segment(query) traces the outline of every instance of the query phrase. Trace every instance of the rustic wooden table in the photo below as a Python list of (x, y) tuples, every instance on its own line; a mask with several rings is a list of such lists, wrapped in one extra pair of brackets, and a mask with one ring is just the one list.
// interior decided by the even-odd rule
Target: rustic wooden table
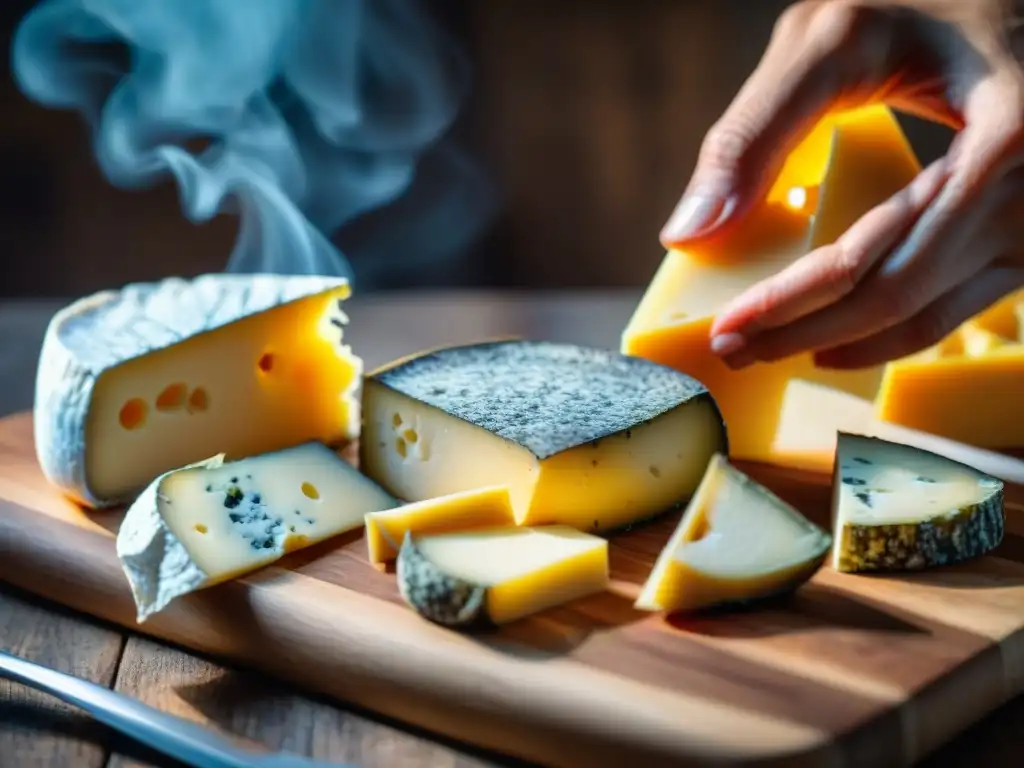
[[(339, 704), (315, 699), (258, 675), (231, 668), (93, 620), (0, 585), (0, 647), (29, 659), (105, 684), (169, 711), (267, 746), (365, 767), (506, 765), (509, 761), (437, 739)], [(614, 346), (638, 295), (631, 292), (528, 295), (441, 293), (376, 296), (350, 301), (351, 341), (370, 367), (427, 346), (511, 335)], [(0, 767), (45, 766), (84, 768), (95, 766), (169, 766), (175, 763), (150, 754), (67, 708), (20, 686), (0, 681)], [(45, 325), (61, 301), (0, 302), (0, 415), (31, 407), (35, 366)], [(970, 767), (983, 768), (1021, 764), (1024, 757), (1024, 695), (1018, 697), (925, 762), (920, 768)]]

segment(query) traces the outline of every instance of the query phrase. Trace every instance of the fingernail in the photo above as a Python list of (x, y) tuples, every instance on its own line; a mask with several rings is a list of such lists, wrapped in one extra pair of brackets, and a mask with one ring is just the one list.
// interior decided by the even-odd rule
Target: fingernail
[(710, 348), (713, 353), (719, 356), (724, 357), (733, 355), (738, 352), (745, 346), (746, 340), (741, 334), (733, 332), (729, 332), (716, 335), (710, 340)]
[(737, 370), (748, 367), (757, 361), (756, 357), (748, 350), (743, 349), (732, 354), (723, 356), (723, 360), (728, 367), (734, 370)]
[(661, 232), (661, 240), (668, 242), (675, 242), (694, 237), (727, 218), (735, 207), (735, 198), (697, 192), (684, 196), (674, 210)]

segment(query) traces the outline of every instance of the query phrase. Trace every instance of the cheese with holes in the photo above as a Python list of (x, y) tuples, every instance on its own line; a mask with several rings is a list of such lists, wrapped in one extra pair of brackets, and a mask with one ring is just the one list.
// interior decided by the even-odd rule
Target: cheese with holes
[(1004, 531), (1003, 482), (968, 466), (918, 448), (869, 437), (840, 433), (834, 471), (832, 504), (834, 540), (832, 564), (836, 570), (846, 572), (914, 570), (957, 563), (989, 552), (1001, 543)]
[(499, 341), (435, 350), (398, 361), (367, 376), (363, 386), (363, 434), (360, 444), (360, 468), (392, 494), (406, 501), (420, 501), (487, 486), (508, 486), (518, 525), (567, 524), (582, 530), (609, 531), (664, 512), (685, 501), (696, 487), (711, 454), (728, 451), (726, 431), (714, 399), (700, 382), (666, 367), (606, 350), (545, 342)]
[(722, 455), (715, 455), (709, 463), (701, 484), (669, 541), (662, 551), (635, 605), (638, 609), (652, 611), (689, 611), (750, 602), (792, 592), (809, 579), (824, 563), (831, 545), (831, 536), (770, 491), (734, 467)]
[(567, 526), (503, 527), (455, 533), (418, 536), (406, 534), (396, 565), (397, 579), (401, 596), (420, 615), (439, 624), (465, 629), (502, 625), (541, 611), (606, 589), (609, 582), (608, 541)]
[(35, 411), (35, 441), (41, 469), (50, 482), (85, 504), (103, 506), (128, 501), (159, 474), (222, 452), (230, 459), (286, 448), (311, 440), (340, 445), (358, 436), (358, 387), (363, 365), (342, 339), (347, 319), (341, 306), (351, 291), (344, 279), (266, 275), (246, 276), (216, 274), (187, 280), (177, 278), (100, 293), (70, 304), (53, 318), (45, 336), (37, 377)]
[(407, 533), (430, 534), (515, 524), (515, 518), (508, 487), (485, 487), (404, 505), (395, 508), (366, 514), (365, 522), (369, 561), (374, 564), (381, 564), (395, 559)]
[[(785, 385), (794, 378), (814, 381), (870, 400), (875, 396), (882, 373), (881, 366), (846, 372), (818, 368), (809, 353), (770, 363), (759, 363), (735, 372), (710, 351), (709, 334), (716, 313), (746, 289), (786, 267), (818, 246), (831, 243), (863, 214), (905, 186), (920, 168), (893, 115), (883, 107), (872, 107), (830, 116), (820, 123), (790, 157), (768, 197), (734, 228), (668, 252), (623, 333), (621, 351), (682, 370), (703, 382), (719, 402), (730, 431), (730, 456), (737, 460), (774, 461), (772, 446)], [(802, 195), (786, 195), (794, 189)]]
[(881, 387), (875, 403), (875, 413), (878, 419), (995, 451), (1024, 447), (1024, 412), (1020, 407), (1021, 383), (1024, 379), (1024, 346), (1021, 342), (1019, 316), (1024, 306), (1024, 291), (1018, 291), (963, 324), (936, 345), (887, 365)]
[(166, 607), (174, 598), (229, 580), (274, 562), (287, 553), (362, 526), (367, 513), (397, 506), (398, 502), (324, 445), (315, 442), (227, 463), (222, 455), (161, 475), (130, 505), (117, 536), (117, 552), (133, 593), (140, 623)]

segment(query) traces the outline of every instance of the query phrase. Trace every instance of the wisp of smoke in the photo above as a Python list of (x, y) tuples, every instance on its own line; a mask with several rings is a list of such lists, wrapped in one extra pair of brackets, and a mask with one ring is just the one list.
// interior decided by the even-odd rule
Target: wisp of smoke
[(229, 271), (355, 276), (350, 263), (327, 237), (339, 227), (408, 193), (420, 162), (428, 155), (447, 169), (446, 192), (403, 209), (400, 220), (381, 226), (380, 244), (358, 254), (360, 279), (392, 269), (407, 270), (416, 258), (436, 261), (456, 256), (490, 216), (491, 201), (483, 174), (444, 140), (468, 86), (468, 67), (457, 48), (417, 0), (43, 0), (23, 18), (12, 43), (12, 69), (22, 92), (45, 106), (78, 110), (90, 123), (97, 161), (111, 183), (128, 189), (153, 185), (172, 173), (177, 182), (183, 209), (191, 221), (200, 222), (226, 211), (240, 215), (239, 235), (225, 268)]

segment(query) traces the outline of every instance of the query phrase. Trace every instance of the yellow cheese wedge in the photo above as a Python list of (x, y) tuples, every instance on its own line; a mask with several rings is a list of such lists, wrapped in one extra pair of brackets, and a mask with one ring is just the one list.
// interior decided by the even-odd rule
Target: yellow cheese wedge
[(419, 534), (431, 534), (516, 524), (508, 487), (487, 487), (457, 493), (367, 514), (365, 520), (369, 562), (376, 564), (386, 563), (396, 557), (407, 533)]
[(420, 501), (487, 486), (508, 486), (518, 525), (565, 524), (582, 530), (607, 531), (658, 515), (684, 502), (692, 494), (712, 453), (728, 451), (726, 433), (717, 406), (702, 383), (669, 368), (611, 351), (544, 342), (504, 341), (441, 349), (401, 360), (367, 376), (363, 388), (363, 434), (360, 444), (360, 468), (392, 494), (406, 501)]
[[(785, 267), (819, 245), (830, 243), (866, 212), (908, 184), (920, 168), (893, 115), (885, 107), (870, 107), (828, 117), (792, 155), (769, 197), (729, 233), (696, 242), (682, 250), (669, 250), (623, 334), (620, 350), (682, 370), (703, 382), (719, 402), (730, 431), (730, 456), (736, 460), (775, 461), (772, 449), (782, 395), (788, 382), (794, 378), (810, 380), (869, 399), (874, 399), (882, 373), (881, 366), (852, 372), (817, 369), (810, 354), (797, 355), (785, 360), (733, 372), (709, 349), (709, 332), (716, 312), (745, 289)], [(805, 193), (795, 196), (785, 193), (795, 188)], [(789, 205), (795, 202), (812, 201), (803, 207)]]
[(425, 536), (407, 534), (397, 561), (397, 579), (402, 598), (423, 617), (440, 624), (466, 629), (505, 624), (526, 616), (606, 589), (609, 581), (608, 544), (605, 539), (565, 526), (505, 527), (483, 530)]
[(84, 503), (100, 506), (129, 501), (159, 474), (222, 452), (232, 459), (281, 449), (313, 440), (339, 446), (358, 436), (359, 417), (356, 393), (363, 365), (342, 339), (347, 319), (341, 307), (351, 290), (343, 279), (268, 275), (207, 275), (191, 280), (172, 279), (106, 291), (71, 304), (52, 319), (42, 349), (36, 389), (35, 436), (40, 466), (50, 482)]
[(715, 455), (709, 463), (700, 487), (691, 501), (673, 535), (661, 553), (635, 605), (642, 610), (667, 612), (702, 609), (752, 601), (794, 591), (818, 570), (827, 556), (832, 537), (774, 494), (731, 465), (720, 455)]
[(1024, 305), (1024, 291), (1020, 291), (999, 302), (988, 310), (967, 321), (935, 346), (887, 365), (875, 405), (875, 412), (878, 419), (987, 449), (1004, 450), (1024, 447), (1024, 410), (1020, 409), (1021, 383), (1024, 379), (1024, 345), (1018, 340), (1020, 335), (1018, 315)]
[(128, 509), (117, 536), (117, 552), (136, 601), (139, 623), (167, 606), (174, 598), (214, 585), (272, 563), (287, 553), (362, 526), (366, 513), (394, 507), (400, 503), (321, 443), (310, 443), (225, 464), (223, 455), (165, 474), (155, 480)]

